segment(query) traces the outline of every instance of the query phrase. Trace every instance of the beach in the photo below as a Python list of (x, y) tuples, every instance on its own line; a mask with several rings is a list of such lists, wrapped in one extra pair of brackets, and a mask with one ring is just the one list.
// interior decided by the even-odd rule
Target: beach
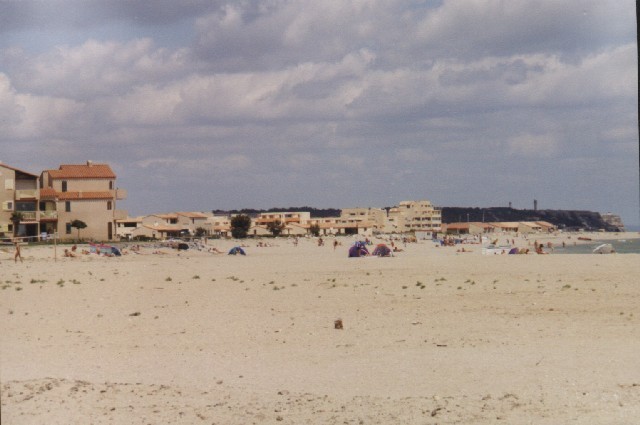
[[(0, 354), (2, 424), (198, 424), (296, 424), (300, 423), (357, 424), (636, 424), (640, 419), (640, 284), (640, 254), (482, 255), (480, 245), (442, 247), (430, 241), (394, 242), (402, 251), (391, 257), (346, 258), (352, 238), (336, 238), (343, 244), (334, 249), (331, 237), (323, 247), (313, 238), (302, 238), (296, 246), (291, 239), (264, 239), (270, 246), (258, 247), (256, 240), (244, 240), (246, 255), (225, 255), (238, 241), (210, 239), (208, 245), (226, 253), (149, 247), (118, 257), (79, 254), (75, 259), (62, 257), (63, 248), (50, 246), (23, 247), (24, 263), (13, 261), (12, 251), (0, 252), (2, 339)], [(537, 238), (558, 247), (567, 236)], [(516, 245), (526, 246), (534, 236), (516, 239)], [(612, 237), (595, 233), (589, 239)], [(341, 320), (343, 329), (335, 329), (335, 320)], [(638, 238), (637, 233), (617, 237)]]

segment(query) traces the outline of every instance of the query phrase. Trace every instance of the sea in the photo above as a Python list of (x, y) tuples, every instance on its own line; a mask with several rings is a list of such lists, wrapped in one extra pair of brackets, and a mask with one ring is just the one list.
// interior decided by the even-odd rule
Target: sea
[(640, 239), (636, 238), (631, 239), (616, 239), (602, 240), (587, 242), (582, 242), (576, 245), (568, 244), (565, 247), (559, 246), (554, 247), (552, 254), (591, 254), (596, 247), (602, 244), (609, 243), (612, 245), (616, 253), (621, 254), (627, 254), (640, 253)]

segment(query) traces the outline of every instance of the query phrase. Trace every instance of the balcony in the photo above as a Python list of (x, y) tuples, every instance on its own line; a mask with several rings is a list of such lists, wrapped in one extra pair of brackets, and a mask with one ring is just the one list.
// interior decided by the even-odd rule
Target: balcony
[(19, 212), (22, 216), (21, 223), (36, 222), (37, 220), (37, 212), (33, 211), (19, 211)]
[(57, 211), (41, 211), (39, 212), (40, 216), (40, 221), (55, 221), (59, 218), (58, 217)]
[(15, 200), (19, 201), (20, 200), (32, 200), (37, 199), (37, 191), (38, 190), (35, 189), (31, 190), (16, 190), (15, 195)]

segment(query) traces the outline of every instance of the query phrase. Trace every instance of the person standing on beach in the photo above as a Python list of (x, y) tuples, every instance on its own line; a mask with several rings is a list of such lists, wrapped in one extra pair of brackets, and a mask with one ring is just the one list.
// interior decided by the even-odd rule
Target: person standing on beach
[(14, 242), (15, 249), (14, 262), (17, 263), (17, 259), (19, 258), (22, 264), (23, 260), (23, 259), (21, 255), (21, 251), (18, 239), (15, 239)]

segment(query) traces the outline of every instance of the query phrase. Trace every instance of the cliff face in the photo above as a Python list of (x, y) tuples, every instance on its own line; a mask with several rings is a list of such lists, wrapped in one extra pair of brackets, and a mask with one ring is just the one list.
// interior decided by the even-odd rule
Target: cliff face
[(443, 223), (461, 222), (470, 221), (483, 221), (487, 222), (498, 221), (546, 221), (555, 225), (560, 229), (571, 230), (576, 230), (580, 229), (591, 230), (620, 231), (622, 227), (606, 222), (600, 214), (600, 213), (588, 211), (564, 210), (522, 210), (504, 207), (478, 208), (454, 207), (442, 207), (442, 219)]

